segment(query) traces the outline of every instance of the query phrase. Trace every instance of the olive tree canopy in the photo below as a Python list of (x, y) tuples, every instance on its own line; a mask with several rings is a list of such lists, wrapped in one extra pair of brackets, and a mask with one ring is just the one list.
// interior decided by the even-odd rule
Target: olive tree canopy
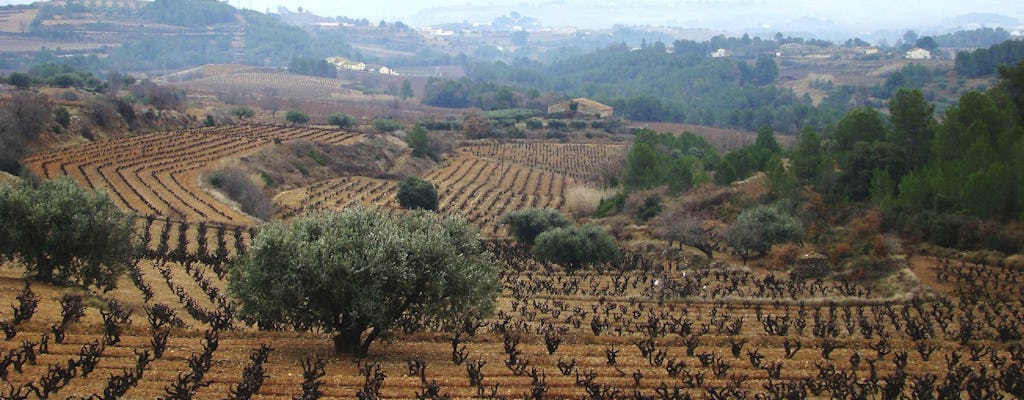
[(0, 185), (0, 254), (18, 260), (25, 265), (27, 274), (45, 282), (98, 287), (107, 290), (115, 288), (117, 279), (126, 269), (129, 263), (137, 254), (138, 247), (134, 232), (134, 216), (119, 210), (104, 193), (90, 193), (80, 188), (70, 178), (63, 177), (45, 182), (37, 188), (25, 183), (16, 186)]
[(288, 325), (301, 330), (315, 329), (333, 333), (335, 351), (365, 356), (372, 342), (398, 327), (410, 332), (424, 328), (453, 331), (470, 320), (487, 316), (493, 311), (499, 287), (496, 265), (480, 243), (478, 230), (461, 218), (443, 217), (424, 211), (405, 213), (390, 218), (386, 213), (356, 207), (337, 213), (330, 212), (303, 217), (288, 225), (277, 223), (265, 227), (255, 238), (251, 250), (232, 267), (229, 290), (240, 303), (242, 317), (263, 327)]

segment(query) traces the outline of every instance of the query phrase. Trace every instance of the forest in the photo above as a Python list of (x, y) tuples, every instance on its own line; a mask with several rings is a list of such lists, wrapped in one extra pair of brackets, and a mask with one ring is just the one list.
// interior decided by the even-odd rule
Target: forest
[(998, 85), (986, 91), (970, 91), (940, 116), (919, 90), (900, 89), (889, 99), (887, 115), (870, 108), (855, 108), (844, 115), (836, 124), (821, 131), (809, 126), (802, 130), (794, 147), (784, 150), (774, 141), (770, 128), (763, 127), (753, 144), (720, 157), (701, 139), (689, 135), (675, 136), (646, 131), (636, 136), (622, 177), (625, 193), (666, 185), (673, 193), (695, 186), (712, 174), (720, 185), (743, 179), (756, 172), (764, 172), (775, 201), (795, 209), (793, 204), (807, 204), (818, 196), (830, 210), (879, 208), (888, 227), (919, 241), (965, 250), (992, 249), (1009, 253), (1024, 251), (1024, 229), (1019, 222), (1024, 216), (1024, 180), (1018, 172), (1024, 169), (1024, 90), (1024, 61), (1012, 67), (1000, 67)]
[[(495, 81), (507, 85), (503, 90), (516, 90), (526, 95), (531, 91), (562, 93), (569, 97), (589, 97), (614, 107), (617, 113), (629, 119), (643, 121), (677, 122), (751, 130), (767, 125), (779, 132), (796, 133), (805, 125), (821, 128), (838, 119), (847, 106), (828, 102), (823, 106), (815, 106), (809, 97), (798, 96), (791, 91), (774, 86), (778, 75), (778, 65), (773, 57), (757, 56), (753, 63), (740, 59), (726, 58), (714, 59), (702, 52), (715, 41), (700, 43), (676, 42), (676, 52), (669, 52), (664, 44), (657, 42), (639, 49), (631, 49), (624, 45), (613, 46), (554, 62), (549, 65), (521, 59), (511, 64), (478, 62), (469, 66), (469, 80), (438, 82), (428, 87), (423, 100), (425, 104), (447, 107), (461, 107), (480, 104), (473, 102), (495, 88)], [(759, 49), (757, 40), (743, 48)]]

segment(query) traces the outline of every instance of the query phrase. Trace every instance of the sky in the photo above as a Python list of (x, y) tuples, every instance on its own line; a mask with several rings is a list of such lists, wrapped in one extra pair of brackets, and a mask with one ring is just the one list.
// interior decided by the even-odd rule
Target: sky
[[(802, 0), (644, 0), (636, 1), (614, 0), (435, 0), (425, 2), (421, 0), (310, 0), (292, 1), (270, 0), (227, 0), (232, 6), (274, 12), (282, 5), (293, 11), (301, 7), (318, 15), (366, 18), (375, 22), (380, 20), (401, 21), (414, 26), (463, 21), (485, 23), (497, 16), (516, 11), (526, 16), (539, 18), (548, 27), (572, 26), (584, 28), (607, 28), (616, 25), (644, 25), (715, 29), (728, 31), (749, 30), (760, 27), (766, 30), (799, 31), (806, 27), (832, 26), (845, 31), (901, 30), (914, 29), (925, 31), (960, 15), (972, 13), (995, 13), (1024, 21), (1024, 2), (1001, 0), (845, 0), (822, 1)], [(0, 4), (20, 3), (25, 0), (0, 0)]]
[[(428, 2), (409, 0), (365, 1), (306, 0), (301, 2), (287, 2), (286, 6), (294, 11), (299, 5), (320, 15), (364, 17), (373, 20), (407, 20), (413, 23), (425, 14), (424, 9), (453, 9), (442, 14), (455, 14), (461, 9), (471, 15), (476, 14), (473, 10), (517, 11), (521, 14), (540, 18), (550, 25), (558, 22), (576, 26), (596, 24), (608, 26), (619, 24), (628, 25), (637, 19), (682, 23), (706, 21), (710, 23), (749, 22), (759, 19), (765, 24), (780, 24), (806, 17), (815, 18), (851, 26), (861, 25), (867, 28), (892, 27), (926, 27), (963, 14), (974, 13), (998, 13), (1024, 21), (1024, 2), (1000, 0), (855, 0), (814, 1), (808, 0), (652, 0), (630, 1), (596, 0), (520, 1), (512, 0), (437, 0)], [(277, 5), (285, 3), (278, 0), (229, 0), (234, 5), (262, 11), (276, 9)], [(608, 10), (599, 22), (589, 18), (594, 9)], [(704, 26), (700, 28), (719, 28), (715, 26)], [(739, 17), (746, 21), (733, 21)]]

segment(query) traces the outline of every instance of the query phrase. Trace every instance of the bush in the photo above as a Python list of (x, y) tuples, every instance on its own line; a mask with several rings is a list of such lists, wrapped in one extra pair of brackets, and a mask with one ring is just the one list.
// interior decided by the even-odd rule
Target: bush
[(454, 330), (492, 314), (500, 287), (496, 266), (480, 242), (478, 230), (462, 219), (421, 212), (390, 217), (385, 213), (355, 207), (340, 213), (326, 213), (300, 218), (289, 226), (278, 223), (266, 227), (254, 238), (252, 247), (231, 269), (228, 291), (240, 304), (241, 317), (266, 328), (285, 324), (296, 329), (334, 333), (334, 350), (365, 357), (372, 342), (395, 329), (414, 331), (430, 327), (445, 330)]
[(0, 252), (3, 256), (20, 260), (26, 266), (26, 273), (44, 282), (98, 287), (107, 290), (114, 289), (120, 276), (137, 253), (138, 248), (134, 232), (134, 217), (121, 211), (104, 193), (89, 193), (78, 187), (70, 178), (62, 177), (56, 180), (44, 182), (37, 188), (24, 184), (16, 186), (0, 185), (0, 218), (4, 222), (0, 232)]
[(400, 182), (396, 199), (403, 208), (416, 210), (417, 209), (436, 211), (438, 206), (438, 195), (436, 189), (433, 184), (424, 180), (414, 177), (410, 177)]
[(70, 113), (67, 108), (61, 106), (57, 106), (54, 110), (54, 119), (57, 124), (64, 128), (65, 128), (69, 125), (71, 117)]
[(557, 210), (532, 208), (521, 210), (513, 211), (507, 214), (503, 217), (502, 222), (507, 226), (510, 233), (514, 236), (522, 243), (529, 245), (533, 245), (537, 237), (544, 232), (556, 228), (567, 227), (571, 223)]
[(211, 185), (221, 190), (230, 198), (240, 205), (242, 211), (254, 217), (266, 220), (274, 214), (274, 207), (272, 199), (243, 171), (235, 168), (229, 168), (214, 172), (209, 179)]
[(553, 119), (548, 121), (548, 125), (547, 123), (548, 128), (555, 129), (559, 130), (564, 129), (567, 127), (567, 123), (563, 120)]
[(373, 125), (374, 129), (380, 132), (393, 132), (403, 128), (401, 123), (393, 119), (389, 118), (377, 118), (373, 120)]
[(285, 114), (285, 119), (289, 122), (293, 124), (304, 124), (308, 123), (309, 119), (309, 115), (300, 111), (296, 110), (290, 110)]
[(606, 217), (620, 212), (623, 210), (626, 200), (626, 195), (623, 191), (609, 198), (603, 198), (600, 202), (597, 209), (593, 215), (598, 218)]
[(536, 239), (534, 254), (539, 261), (557, 263), (571, 273), (587, 266), (616, 264), (621, 260), (621, 255), (613, 237), (596, 225), (588, 224), (578, 227), (566, 227), (549, 230), (539, 235)]
[(526, 121), (526, 127), (529, 129), (533, 130), (542, 129), (544, 125), (543, 123), (544, 122), (539, 119), (535, 118), (532, 118)]

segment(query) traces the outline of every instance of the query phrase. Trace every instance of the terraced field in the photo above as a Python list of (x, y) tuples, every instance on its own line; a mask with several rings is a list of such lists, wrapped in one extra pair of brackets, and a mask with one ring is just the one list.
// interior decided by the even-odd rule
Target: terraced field
[[(1024, 271), (1006, 266), (980, 264), (939, 255), (915, 255), (910, 261), (920, 281), (933, 283), (916, 293), (887, 298), (843, 280), (791, 280), (787, 275), (716, 264), (656, 261), (630, 251), (617, 269), (566, 274), (561, 269), (533, 261), (527, 250), (492, 242), (503, 287), (496, 314), (463, 333), (395, 333), (389, 340), (375, 345), (367, 359), (333, 355), (329, 335), (289, 330), (262, 331), (235, 318), (236, 305), (226, 293), (228, 266), (255, 233), (249, 218), (216, 201), (198, 186), (198, 175), (223, 158), (243, 156), (277, 141), (308, 140), (344, 144), (361, 140), (361, 136), (340, 131), (260, 125), (199, 129), (138, 136), (36, 155), (25, 163), (43, 178), (66, 174), (88, 188), (108, 190), (118, 204), (141, 215), (139, 229), (147, 250), (113, 292), (89, 293), (22, 281), (22, 268), (10, 261), (0, 269), (0, 306), (0, 328), (6, 339), (0, 343), (0, 398), (262, 398), (516, 398), (799, 399), (810, 398), (1007, 399), (1024, 397)], [(470, 144), (424, 177), (439, 187), (442, 212), (463, 212), (490, 236), (503, 236), (497, 221), (506, 211), (527, 206), (562, 208), (566, 189), (600, 177), (600, 164), (623, 153), (621, 146), (512, 142)], [(288, 216), (307, 210), (339, 208), (358, 202), (393, 208), (395, 182), (351, 175), (300, 188), (298, 206), (284, 212)]]

